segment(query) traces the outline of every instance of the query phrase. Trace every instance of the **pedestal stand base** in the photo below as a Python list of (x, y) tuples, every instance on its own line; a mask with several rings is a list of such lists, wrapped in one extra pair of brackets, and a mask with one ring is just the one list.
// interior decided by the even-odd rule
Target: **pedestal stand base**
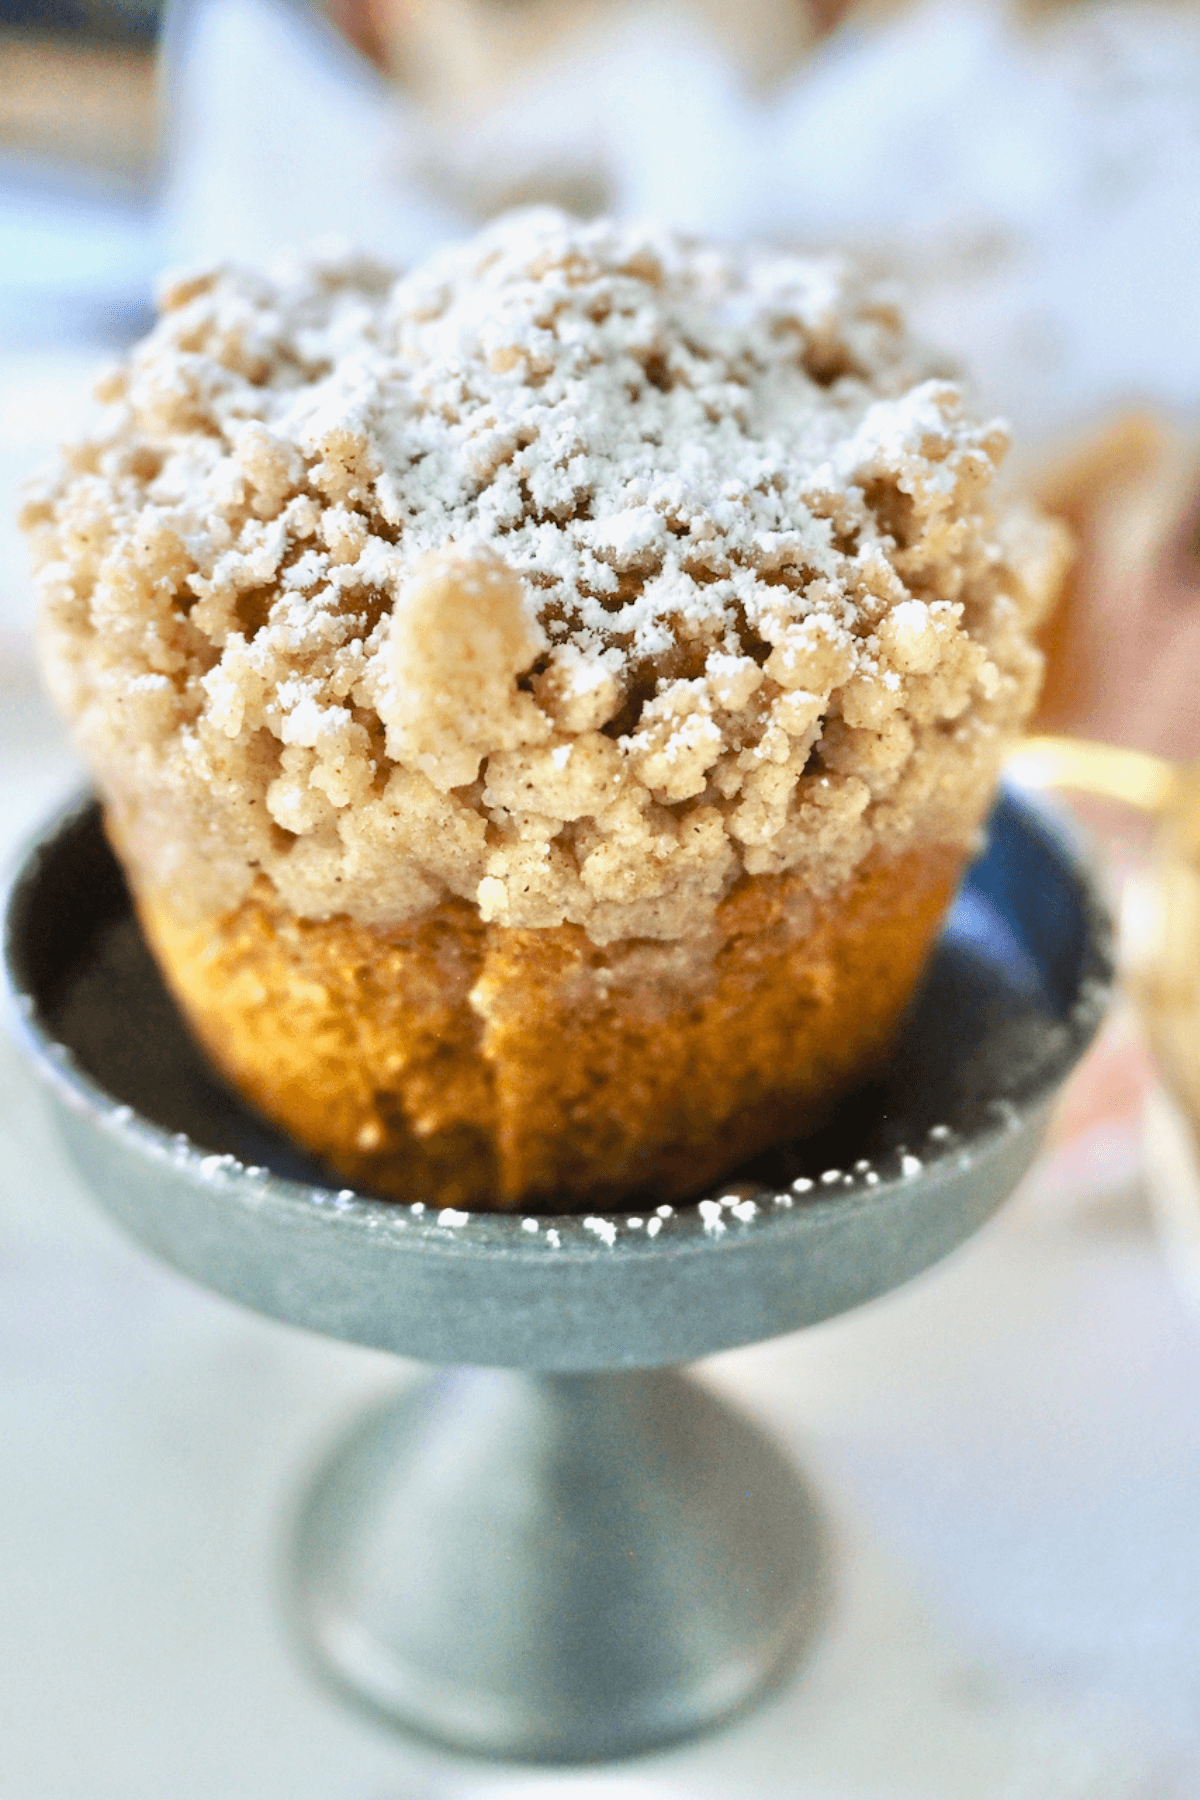
[(788, 1671), (821, 1621), (827, 1587), (820, 1514), (795, 1473), (757, 1429), (689, 1379), (673, 1371), (546, 1377), (459, 1369), (441, 1374), (361, 1420), (319, 1474), (302, 1513), (297, 1549), (297, 1588), (309, 1643), (340, 1686), (388, 1717), (459, 1750), (538, 1761), (578, 1761), (634, 1754), (718, 1723)]

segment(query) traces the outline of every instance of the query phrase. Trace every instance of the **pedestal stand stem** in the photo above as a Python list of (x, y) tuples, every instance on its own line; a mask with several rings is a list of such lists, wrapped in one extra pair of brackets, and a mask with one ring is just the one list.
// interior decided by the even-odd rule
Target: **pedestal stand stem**
[(321, 1663), (345, 1689), (412, 1729), (471, 1752), (548, 1761), (573, 1761), (634, 1753), (717, 1723), (781, 1675), (798, 1655), (822, 1615), (824, 1560), (818, 1512), (797, 1475), (757, 1429), (694, 1382), (673, 1371), (538, 1377), (498, 1371), (453, 1370), (441, 1373), (361, 1420), (317, 1477), (300, 1521), (296, 1578), (308, 1636)]

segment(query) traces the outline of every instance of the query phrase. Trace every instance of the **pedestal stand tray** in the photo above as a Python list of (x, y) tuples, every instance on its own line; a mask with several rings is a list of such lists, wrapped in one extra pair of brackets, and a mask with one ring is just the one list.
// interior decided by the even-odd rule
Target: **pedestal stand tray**
[(885, 1079), (851, 1099), (821, 1135), (770, 1153), (699, 1203), (593, 1217), (474, 1214), (384, 1202), (346, 1190), (238, 1103), (207, 1070), (182, 1027), (147, 956), (93, 802), (77, 802), (51, 823), (26, 856), (7, 897), (7, 1006), (18, 1041), (48, 1092), (64, 1142), (97, 1200), (143, 1244), (196, 1281), (288, 1323), (445, 1366), (445, 1371), (362, 1420), (321, 1471), (302, 1510), (293, 1561), (298, 1616), (315, 1657), (345, 1690), (406, 1727), (470, 1752), (554, 1762), (615, 1757), (683, 1737), (725, 1718), (787, 1674), (820, 1622), (828, 1579), (819, 1513), (798, 1476), (758, 1431), (671, 1366), (813, 1323), (886, 1293), (970, 1237), (1011, 1191), (1035, 1155), (1054, 1095), (1097, 1029), (1111, 973), (1104, 909), (1058, 830), (1009, 796), (992, 816), (988, 851), (968, 875)]

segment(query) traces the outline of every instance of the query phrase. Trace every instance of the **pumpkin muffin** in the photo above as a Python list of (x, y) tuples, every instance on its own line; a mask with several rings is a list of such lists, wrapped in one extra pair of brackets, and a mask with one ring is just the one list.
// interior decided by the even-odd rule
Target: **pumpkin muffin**
[(513, 214), (406, 275), (351, 259), (196, 274), (166, 285), (158, 327), (101, 386), (105, 423), (32, 493), (25, 514), (40, 570), (43, 667), (91, 765), (148, 940), (194, 1032), (237, 1090), (349, 1181), (407, 1201), (546, 1211), (688, 1195), (758, 1148), (804, 1128), (883, 1058), (988, 809), (1001, 757), (1034, 703), (1041, 664), (1031, 636), (1059, 587), (1065, 555), (1060, 531), (990, 492), (1004, 429), (971, 421), (957, 385), (935, 375), (887, 300), (836, 259), (714, 247), (651, 226)]

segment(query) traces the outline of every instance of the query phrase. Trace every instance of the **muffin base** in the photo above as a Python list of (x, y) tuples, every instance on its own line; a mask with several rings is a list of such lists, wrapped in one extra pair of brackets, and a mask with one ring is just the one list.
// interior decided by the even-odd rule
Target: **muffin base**
[(349, 1182), (392, 1198), (461, 1207), (562, 1211), (694, 1194), (759, 1149), (812, 1128), (834, 1099), (872, 1072), (885, 1056), (963, 868), (961, 846), (933, 845), (863, 867), (833, 897), (813, 901), (799, 875), (746, 879), (721, 903), (714, 931), (690, 946), (642, 941), (599, 948), (576, 926), (529, 930), (484, 924), (470, 904), (453, 898), (415, 922), (381, 932), (340, 916), (323, 922), (296, 918), (265, 883), (233, 912), (198, 925), (181, 922), (161, 892), (137, 895), (142, 926), (169, 986), (206, 1053), (243, 1097)]

